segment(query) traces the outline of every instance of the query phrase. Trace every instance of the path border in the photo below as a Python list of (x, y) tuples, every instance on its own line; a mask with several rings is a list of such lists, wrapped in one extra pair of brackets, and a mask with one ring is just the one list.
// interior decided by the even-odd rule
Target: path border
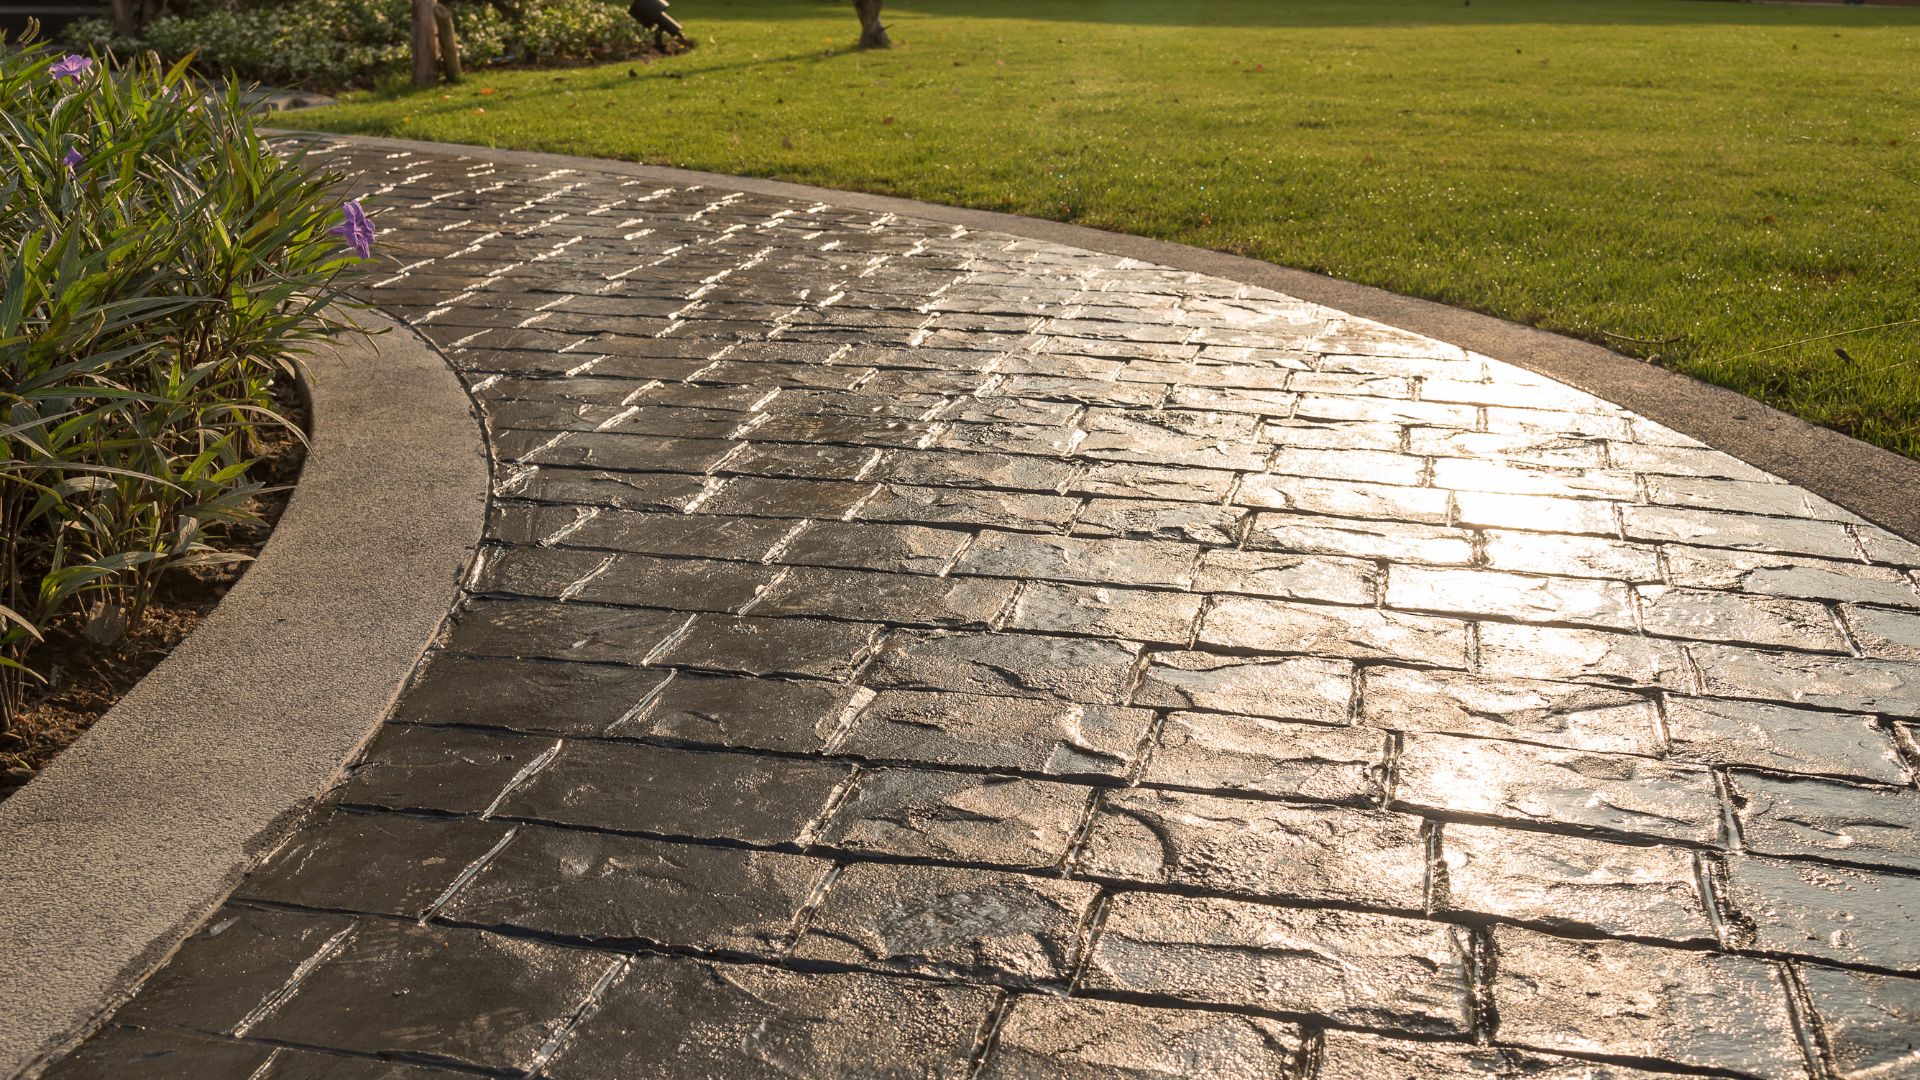
[(693, 184), (902, 215), (1078, 247), (1228, 279), (1282, 293), (1453, 344), (1553, 378), (1624, 407), (1816, 493), (1901, 536), (1920, 543), (1920, 462), (1803, 421), (1741, 394), (1573, 338), (1463, 309), (1246, 257), (1071, 224), (773, 180), (567, 155), (338, 133), (300, 131), (380, 148), (442, 154), (471, 154), (513, 163), (604, 172), (682, 186)]
[(451, 366), (415, 332), (376, 311), (355, 311), (353, 321), (389, 332), (319, 348), (309, 359), (312, 445), (293, 496), (260, 556), (201, 625), (85, 734), (0, 808), (0, 1077), (30, 1071), (89, 1031), (175, 949), (366, 743), (450, 611), (483, 529), (491, 473), (473, 403)]

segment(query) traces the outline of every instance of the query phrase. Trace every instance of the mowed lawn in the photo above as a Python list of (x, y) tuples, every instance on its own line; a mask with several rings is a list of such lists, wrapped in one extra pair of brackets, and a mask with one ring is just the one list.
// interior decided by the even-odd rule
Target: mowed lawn
[(678, 0), (673, 9), (700, 42), (693, 54), (651, 64), (485, 72), (444, 91), (364, 94), (298, 119), (318, 128), (593, 155), (792, 180), (1058, 219), (1245, 254), (1572, 333), (1750, 394), (1806, 418), (1920, 457), (1920, 202), (1920, 8), (1759, 5), (1688, 0), (906, 0), (886, 9), (897, 47), (881, 54), (849, 51), (858, 27), (845, 0)]

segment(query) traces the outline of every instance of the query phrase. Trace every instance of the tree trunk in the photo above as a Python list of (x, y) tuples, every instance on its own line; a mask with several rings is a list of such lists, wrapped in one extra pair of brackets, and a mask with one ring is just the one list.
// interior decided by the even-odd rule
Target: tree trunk
[(858, 44), (859, 48), (891, 48), (891, 43), (885, 28), (880, 19), (882, 0), (854, 0), (854, 6), (861, 22), (862, 32)]
[(458, 83), (463, 75), (458, 41), (453, 17), (449, 8), (436, 0), (432, 7), (433, 16), (436, 30), (436, 45), (441, 74), (448, 83)]
[(437, 83), (435, 44), (435, 26), (433, 12), (434, 0), (412, 0), (412, 26), (411, 45), (412, 81), (416, 88), (430, 87)]
[(134, 13), (127, 0), (110, 0), (111, 17), (117, 34), (123, 37), (133, 37), (138, 30)]

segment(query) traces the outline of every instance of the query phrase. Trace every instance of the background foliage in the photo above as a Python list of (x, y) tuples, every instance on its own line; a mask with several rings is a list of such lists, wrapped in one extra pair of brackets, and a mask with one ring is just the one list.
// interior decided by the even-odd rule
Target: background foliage
[(250, 520), (248, 501), (261, 487), (248, 479), (262, 425), (284, 423), (269, 407), (274, 383), (292, 377), (300, 347), (343, 326), (326, 313), (354, 260), (326, 230), (340, 219), (336, 176), (308, 169), (295, 154), (277, 154), (257, 133), (236, 89), (224, 97), (202, 96), (180, 68), (144, 61), (112, 74), (99, 64), (72, 78), (57, 78), (49, 50), (0, 46), (0, 402), (0, 731), (21, 706), (32, 680), (32, 649), (55, 619), (83, 619), (88, 637), (110, 641), (138, 622), (160, 575), (177, 566), (234, 559), (217, 548), (222, 526)]
[[(207, 75), (233, 74), (242, 80), (322, 90), (369, 84), (408, 65), (411, 0), (251, 0), (242, 4), (204, 0), (153, 20), (137, 37), (121, 37), (107, 19), (85, 20), (70, 27), (66, 36), (78, 48), (125, 55), (151, 49), (169, 62), (193, 56), (195, 67)], [(528, 0), (524, 4), (454, 0), (450, 5), (457, 23), (463, 60), (469, 67), (499, 62), (554, 63), (632, 55), (643, 49), (643, 32), (622, 6), (602, 0)]]

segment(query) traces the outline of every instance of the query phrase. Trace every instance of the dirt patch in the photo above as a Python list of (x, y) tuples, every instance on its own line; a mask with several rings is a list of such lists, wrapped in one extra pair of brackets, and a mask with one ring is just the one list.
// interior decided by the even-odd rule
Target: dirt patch
[[(168, 573), (138, 626), (111, 645), (98, 645), (82, 635), (77, 617), (49, 626), (46, 642), (29, 661), (49, 680), (35, 689), (9, 731), (0, 731), (0, 801), (27, 782), (58, 753), (77, 739), (192, 632), (239, 580), (248, 565), (185, 568)], [(305, 446), (288, 432), (276, 429), (264, 434), (263, 458), (254, 468), (255, 477), (276, 490), (259, 496), (249, 505), (263, 518), (261, 525), (230, 530), (221, 548), (257, 556), (283, 512), (305, 457)], [(309, 428), (305, 405), (292, 390), (276, 395), (275, 407), (303, 429)]]

